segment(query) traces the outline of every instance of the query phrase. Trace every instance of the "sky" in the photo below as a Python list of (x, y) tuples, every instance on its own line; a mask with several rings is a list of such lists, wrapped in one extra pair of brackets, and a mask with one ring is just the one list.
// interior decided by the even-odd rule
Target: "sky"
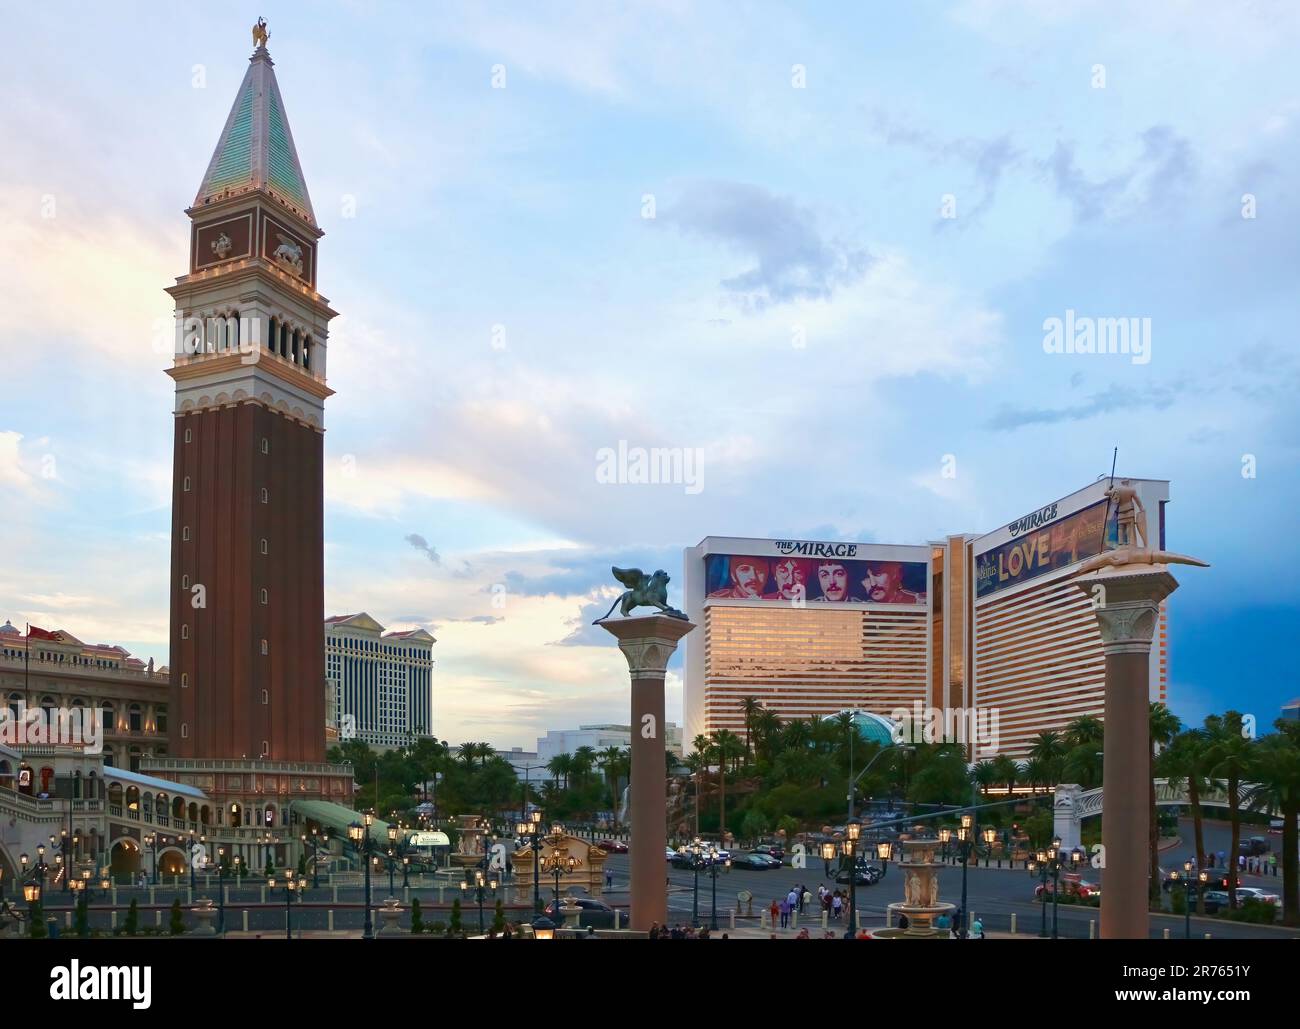
[[(320, 226), (319, 288), (340, 315), (330, 326), (325, 449), (326, 614), (366, 611), (392, 630), (423, 626), (436, 635), (434, 717), (438, 737), (529, 748), (549, 728), (627, 720), (626, 663), (589, 623), (617, 596), (610, 565), (668, 569), (679, 606), (683, 549), (710, 535), (916, 543), (995, 528), (1107, 474), (1115, 445), (1121, 474), (1171, 480), (1167, 545), (1212, 564), (1183, 572), (1170, 609), (1170, 706), (1187, 722), (1232, 705), (1268, 725), (1300, 687), (1283, 645), (1300, 620), (1296, 525), (1300, 368), (1296, 336), (1300, 145), (1299, 8), (1288, 2), (1126, 4), (1071, 0), (884, 3), (265, 3), (245, 11), (229, 5), (5, 4), (6, 21), (24, 28), (0, 73), (0, 351), (7, 379), (0, 407), (0, 618), (60, 629), (166, 663), (173, 383), (163, 372), (172, 306), (163, 289), (186, 270), (190, 206), (248, 63), (253, 19), (266, 16), (277, 78)], [(1046, 320), (1082, 316), (1150, 319), (1150, 356), (1046, 352)], [(620, 445), (698, 453), (698, 480), (655, 484), (602, 481), (600, 452)], [(668, 717), (681, 721), (680, 657), (668, 674)]]

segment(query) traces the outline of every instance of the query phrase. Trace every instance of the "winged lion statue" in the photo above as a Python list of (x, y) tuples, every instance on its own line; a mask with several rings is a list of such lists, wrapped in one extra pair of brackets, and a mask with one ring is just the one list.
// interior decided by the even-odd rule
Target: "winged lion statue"
[(597, 619), (593, 625), (611, 616), (615, 606), (619, 607), (622, 616), (627, 617), (636, 607), (645, 606), (655, 607), (668, 616), (685, 619), (687, 615), (667, 605), (667, 587), (670, 577), (664, 570), (657, 570), (649, 577), (639, 569), (621, 569), (613, 566), (611, 570), (615, 579), (627, 587), (602, 619)]

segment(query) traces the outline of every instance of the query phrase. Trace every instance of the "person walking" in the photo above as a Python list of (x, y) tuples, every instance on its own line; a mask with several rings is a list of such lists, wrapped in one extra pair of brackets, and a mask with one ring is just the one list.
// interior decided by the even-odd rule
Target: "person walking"
[(800, 913), (802, 914), (806, 908), (810, 906), (812, 901), (812, 895), (805, 885), (801, 898)]
[(780, 920), (781, 928), (784, 929), (788, 927), (790, 914), (792, 907), (788, 895), (781, 903), (779, 908), (780, 914)]
[(832, 917), (834, 921), (839, 921), (842, 915), (843, 903), (842, 895), (837, 890), (833, 896), (832, 903)]
[(978, 939), (984, 939), (985, 937), (982, 921), (977, 917), (973, 921), (971, 927), (971, 938)]
[(780, 908), (777, 900), (773, 898), (770, 908), (770, 923), (772, 927), (775, 927), (780, 912)]

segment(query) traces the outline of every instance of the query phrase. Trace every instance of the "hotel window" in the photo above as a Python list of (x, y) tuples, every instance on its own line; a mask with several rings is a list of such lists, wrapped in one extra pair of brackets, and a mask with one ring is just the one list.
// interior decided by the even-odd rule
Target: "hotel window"
[(269, 692), (266, 688), (261, 691), (261, 701), (263, 705), (269, 705)]
[[(262, 756), (266, 756), (269, 755), (269, 742), (264, 740), (262, 743)], [(273, 817), (271, 811), (268, 809), (267, 815)], [(268, 823), (270, 823), (270, 818), (268, 818)]]
[(261, 453), (265, 455), (265, 454), (269, 454), (269, 439), (266, 437), (262, 437), (261, 442)]
[(187, 526), (183, 526), (183, 541), (190, 541), (191, 537), (190, 528)]
[(261, 503), (265, 504), (269, 504), (269, 490), (264, 486), (261, 490)]
[(260, 542), (260, 550), (262, 555), (266, 555), (269, 553), (269, 549), (268, 542), (266, 538), (262, 538)]
[(131, 704), (128, 710), (128, 714), (129, 728), (131, 732), (138, 732), (142, 731), (143, 725), (143, 715), (142, 710), (139, 704)]
[(191, 429), (187, 427), (184, 432), (184, 443), (187, 444), (191, 443), (192, 439), (192, 434)]
[(262, 605), (267, 605), (269, 601), (269, 594), (267, 588), (262, 588), (260, 592), (260, 601)]
[(188, 624), (182, 624), (181, 631), (181, 639), (189, 639), (189, 629)]
[(182, 577), (182, 589), (188, 589), (190, 585), (190, 578), (187, 574)]
[(185, 475), (183, 482), (183, 492), (187, 493), (191, 491), (191, 477)]
[(187, 739), (189, 735), (188, 730), (188, 723), (181, 723), (181, 730), (180, 734), (182, 739)]
[(165, 707), (159, 707), (156, 712), (155, 719), (155, 728), (158, 733), (165, 733), (167, 730), (167, 711)]
[(180, 681), (181, 688), (188, 688), (189, 684), (188, 679), (188, 673), (182, 673)]
[(269, 651), (269, 645), (267, 639), (263, 638), (261, 641), (261, 654), (265, 656)]

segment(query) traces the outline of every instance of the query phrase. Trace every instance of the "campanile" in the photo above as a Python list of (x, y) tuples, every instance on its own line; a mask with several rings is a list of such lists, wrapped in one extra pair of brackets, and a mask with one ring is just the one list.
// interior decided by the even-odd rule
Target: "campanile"
[(211, 759), (252, 762), (323, 762), (326, 714), (323, 624), (323, 443), (329, 320), (336, 314), (317, 290), (318, 228), (265, 37), (257, 44), (191, 208), (189, 271), (166, 290), (175, 300), (177, 339), (174, 364), (167, 372), (175, 382), (171, 579), (169, 756), (180, 761)]

